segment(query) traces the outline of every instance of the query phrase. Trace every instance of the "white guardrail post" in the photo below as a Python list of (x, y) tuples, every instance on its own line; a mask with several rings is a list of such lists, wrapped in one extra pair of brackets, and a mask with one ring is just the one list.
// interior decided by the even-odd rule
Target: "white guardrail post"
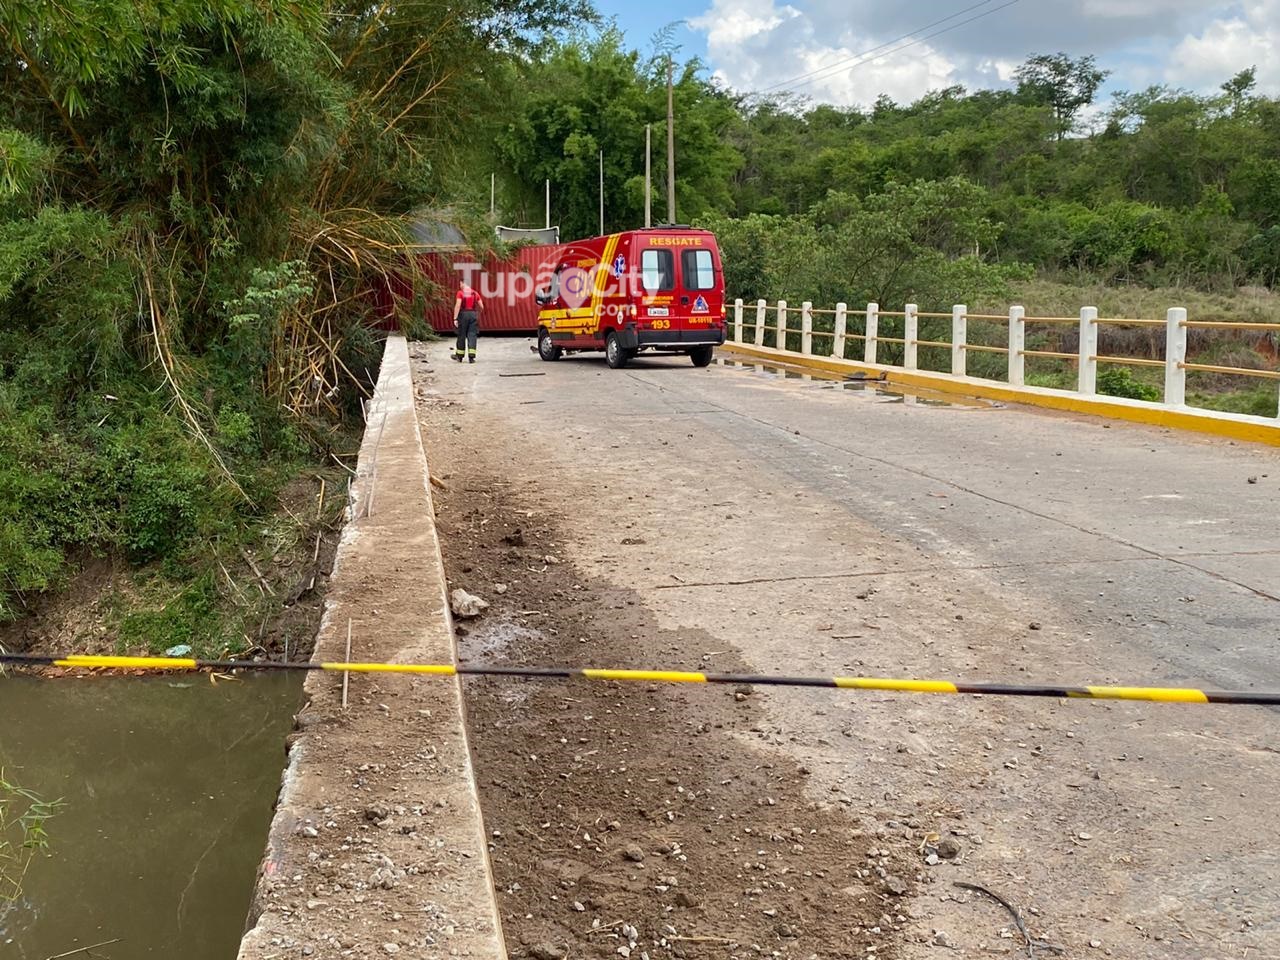
[(777, 303), (777, 325), (775, 346), (778, 350), (786, 350), (786, 333), (787, 301), (780, 299)]
[(867, 304), (865, 323), (864, 358), (864, 362), (868, 364), (875, 364), (877, 360), (877, 349), (879, 305), (873, 301)]
[(1174, 406), (1185, 406), (1186, 372), (1182, 365), (1185, 361), (1187, 349), (1187, 328), (1183, 325), (1187, 318), (1187, 310), (1183, 308), (1172, 308), (1167, 311), (1166, 322), (1166, 346), (1164, 396), (1164, 404)]
[(1011, 306), (1009, 313), (1008, 351), (1008, 383), (1012, 386), (1023, 386), (1025, 381), (1025, 308), (1021, 306)]
[(767, 303), (764, 299), (757, 300), (756, 311), (756, 321), (754, 342), (757, 347), (764, 346), (765, 329), (767, 318)]
[(813, 338), (812, 333), (812, 302), (806, 300), (802, 305), (801, 334), (801, 353), (807, 356), (812, 354), (812, 342)]
[(841, 360), (845, 359), (845, 345), (847, 329), (847, 305), (841, 302), (836, 305), (835, 321), (832, 354), (833, 357)]
[(958, 376), (962, 377), (966, 375), (967, 341), (967, 305), (953, 305), (952, 322), (951, 371), (953, 376)]
[(1079, 335), (1078, 392), (1085, 395), (1096, 395), (1098, 334), (1098, 310), (1094, 307), (1082, 307), (1080, 312)]
[(744, 302), (742, 298), (736, 298), (734, 304), (734, 317), (733, 340), (736, 343), (742, 343), (743, 329), (743, 318)]
[(904, 368), (910, 370), (916, 369), (918, 364), (918, 304), (907, 304), (904, 311), (905, 315), (904, 322)]

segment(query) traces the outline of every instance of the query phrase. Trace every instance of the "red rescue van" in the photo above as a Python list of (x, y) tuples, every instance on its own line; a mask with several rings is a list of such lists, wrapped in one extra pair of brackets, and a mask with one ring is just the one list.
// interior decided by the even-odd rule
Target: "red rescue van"
[(604, 351), (609, 367), (620, 368), (642, 351), (689, 354), (695, 367), (710, 364), (715, 346), (725, 343), (725, 311), (723, 273), (715, 236), (708, 231), (681, 227), (663, 227), (617, 233), (562, 245), (549, 285), (538, 291), (538, 353), (543, 360), (552, 361), (571, 351)]

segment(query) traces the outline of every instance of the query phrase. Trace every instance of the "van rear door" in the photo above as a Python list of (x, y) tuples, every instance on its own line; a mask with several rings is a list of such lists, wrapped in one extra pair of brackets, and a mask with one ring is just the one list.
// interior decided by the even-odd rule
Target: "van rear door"
[(669, 247), (653, 245), (653, 237), (641, 234), (636, 237), (635, 259), (639, 262), (641, 294), (637, 312), (638, 325), (642, 328), (669, 329), (677, 290), (677, 273), (675, 252)]
[(713, 238), (708, 233), (694, 238), (698, 243), (678, 248), (679, 275), (679, 314), (685, 328), (704, 329), (708, 326), (722, 324), (724, 316), (724, 294), (721, 270)]

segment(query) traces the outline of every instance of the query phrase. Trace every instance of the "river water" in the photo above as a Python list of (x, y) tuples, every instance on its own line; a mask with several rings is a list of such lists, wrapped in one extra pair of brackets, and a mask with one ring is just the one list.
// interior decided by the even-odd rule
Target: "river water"
[(119, 941), (92, 951), (100, 959), (181, 958), (185, 960), (233, 960), (241, 937), (285, 759), (284, 745), (302, 690), (296, 676), (264, 675), (212, 684), (207, 675), (131, 678), (103, 676), (49, 680), (11, 674), (0, 678), (0, 766), (9, 780), (66, 805), (48, 825), (50, 852), (31, 863), (19, 900), (0, 903), (0, 956), (10, 960), (40, 960), (105, 941)]

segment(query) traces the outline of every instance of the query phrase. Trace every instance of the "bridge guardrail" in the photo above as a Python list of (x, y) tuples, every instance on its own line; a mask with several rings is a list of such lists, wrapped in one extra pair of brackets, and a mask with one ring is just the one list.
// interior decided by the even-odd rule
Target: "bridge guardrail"
[[(919, 347), (950, 350), (950, 376), (1017, 388), (1026, 387), (1026, 357), (1074, 361), (1077, 373), (1076, 389), (1055, 391), (1089, 397), (1098, 396), (1098, 364), (1164, 368), (1164, 381), (1161, 401), (1131, 401), (1177, 410), (1198, 409), (1187, 406), (1187, 372), (1206, 372), (1280, 382), (1280, 370), (1258, 369), (1220, 364), (1187, 361), (1188, 331), (1195, 329), (1280, 333), (1280, 323), (1189, 320), (1185, 308), (1169, 308), (1164, 320), (1099, 317), (1096, 307), (1082, 307), (1078, 316), (1028, 316), (1022, 306), (1012, 306), (1006, 315), (970, 313), (965, 305), (955, 305), (950, 313), (920, 311), (916, 304), (906, 304), (902, 311), (883, 310), (878, 303), (868, 303), (865, 309), (852, 309), (840, 302), (834, 309), (816, 308), (808, 300), (799, 307), (799, 326), (788, 325), (796, 310), (785, 301), (756, 301), (753, 320), (747, 317), (743, 299), (734, 300), (731, 343), (760, 347), (805, 357), (825, 357), (911, 371), (919, 370)], [(1164, 359), (1099, 353), (1099, 330), (1106, 326), (1165, 329)], [(1026, 348), (1028, 325), (1074, 326), (1078, 331), (1078, 348), (1075, 352)], [(969, 353), (999, 354), (1007, 357), (1006, 381), (972, 376), (968, 371)], [(1006, 346), (968, 342), (968, 321), (1007, 324)], [(951, 320), (951, 340), (921, 338), (919, 320)], [(885, 363), (878, 348), (884, 343), (902, 347), (901, 362)], [(902, 337), (880, 334), (880, 319), (902, 320)], [(849, 340), (863, 342), (861, 361), (847, 356)], [(815, 329), (814, 317), (831, 318), (831, 329)], [(863, 333), (849, 329), (849, 318), (861, 318)], [(788, 346), (798, 338), (798, 350)], [(815, 338), (821, 349), (815, 353)]]

